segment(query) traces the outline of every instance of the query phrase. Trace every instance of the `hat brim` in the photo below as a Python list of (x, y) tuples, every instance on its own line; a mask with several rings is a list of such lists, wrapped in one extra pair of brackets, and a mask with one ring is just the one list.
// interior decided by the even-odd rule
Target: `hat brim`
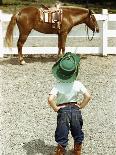
[(77, 68), (74, 73), (73, 73), (69, 75), (65, 75), (62, 73), (60, 68), (59, 65), (54, 65), (52, 68), (52, 72), (55, 78), (60, 81), (63, 82), (74, 82), (72, 81), (76, 80), (76, 78), (78, 74), (78, 66)]
[[(59, 59), (58, 60), (53, 66), (52, 68), (52, 72), (55, 78), (60, 81), (63, 82), (74, 82), (72, 81), (76, 80), (78, 74), (78, 70), (80, 61), (80, 56), (70, 52), (68, 52), (64, 54), (64, 56)], [(66, 75), (64, 72), (64, 75), (60, 67), (60, 61), (61, 61), (67, 57), (71, 58), (70, 57), (70, 56), (73, 57), (74, 60), (76, 64), (75, 63), (76, 67), (76, 68), (73, 73), (71, 72), (70, 74)]]

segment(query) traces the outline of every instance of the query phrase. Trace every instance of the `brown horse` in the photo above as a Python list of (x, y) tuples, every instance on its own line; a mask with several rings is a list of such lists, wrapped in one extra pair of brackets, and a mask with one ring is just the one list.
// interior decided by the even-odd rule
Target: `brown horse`
[(40, 9), (39, 9), (35, 7), (28, 7), (24, 8), (17, 13), (13, 15), (9, 24), (7, 28), (6, 37), (5, 37), (7, 45), (10, 47), (12, 47), (13, 35), (13, 31), (15, 24), (17, 24), (19, 31), (19, 38), (17, 43), (18, 51), (18, 55), (20, 63), (20, 64), (24, 64), (25, 62), (23, 58), (22, 49), (23, 46), (26, 40), (32, 29), (33, 29), (39, 32), (47, 34), (58, 34), (58, 55), (63, 54), (64, 54), (65, 50), (65, 46), (66, 40), (68, 34), (74, 26), (84, 23), (94, 32), (99, 32), (99, 27), (98, 25), (93, 11), (85, 8), (77, 7), (65, 6), (61, 6), (62, 12), (62, 20), (60, 30), (58, 29), (53, 28), (51, 25), (51, 23), (46, 23), (42, 21), (41, 22), (40, 15)]

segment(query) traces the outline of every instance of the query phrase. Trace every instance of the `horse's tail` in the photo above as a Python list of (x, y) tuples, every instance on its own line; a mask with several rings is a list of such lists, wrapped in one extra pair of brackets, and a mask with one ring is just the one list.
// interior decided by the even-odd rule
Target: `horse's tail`
[(11, 18), (11, 19), (8, 25), (5, 37), (5, 42), (8, 47), (12, 47), (13, 41), (13, 30), (16, 24), (16, 21), (17, 17), (15, 13)]

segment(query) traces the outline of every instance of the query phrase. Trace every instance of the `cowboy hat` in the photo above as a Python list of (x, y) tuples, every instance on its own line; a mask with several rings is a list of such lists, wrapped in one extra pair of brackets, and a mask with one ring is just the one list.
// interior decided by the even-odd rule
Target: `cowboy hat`
[(80, 60), (80, 59), (79, 55), (73, 54), (75, 53), (68, 52), (66, 53), (65, 53), (63, 57), (62, 57), (54, 64), (52, 68), (52, 72), (55, 78), (62, 82), (71, 82), (75, 80), (78, 74), (78, 68)]

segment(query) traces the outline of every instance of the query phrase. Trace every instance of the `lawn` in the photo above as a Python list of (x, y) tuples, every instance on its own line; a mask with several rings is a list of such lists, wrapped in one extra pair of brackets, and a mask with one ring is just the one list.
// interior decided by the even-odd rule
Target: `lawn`
[[(4, 12), (13, 13), (18, 10), (24, 7), (28, 6), (32, 6), (41, 7), (41, 4), (44, 4), (48, 6), (53, 6), (56, 2), (58, 0), (28, 0), (30, 1), (24, 0), (3, 0), (3, 4), (4, 5), (0, 6), (0, 9), (4, 11)], [(97, 4), (96, 5), (92, 4), (88, 4), (89, 8), (95, 11), (95, 13), (101, 13), (102, 11), (102, 9), (108, 9), (109, 13), (116, 13), (116, 7), (114, 6), (108, 5), (110, 6), (104, 6)], [(63, 3), (63, 5), (73, 5), (82, 7), (86, 7), (86, 4), (83, 5), (71, 3)]]

